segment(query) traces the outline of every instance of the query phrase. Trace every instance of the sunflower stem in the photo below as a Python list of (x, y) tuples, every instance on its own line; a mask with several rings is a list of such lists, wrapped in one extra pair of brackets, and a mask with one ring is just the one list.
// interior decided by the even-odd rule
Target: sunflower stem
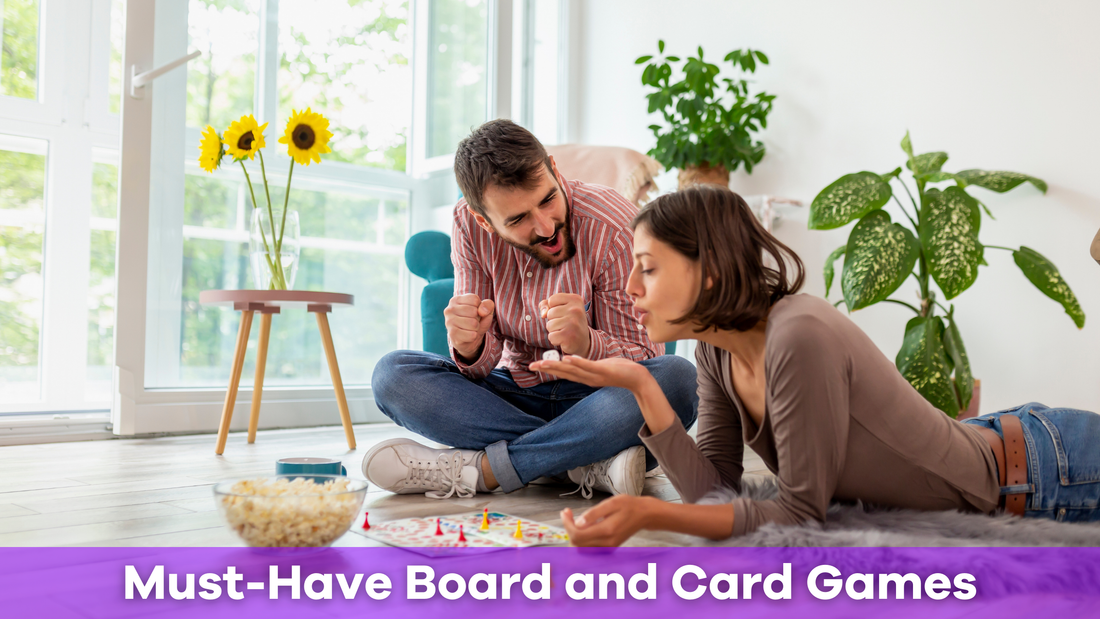
[(288, 181), (285, 190), (284, 203), (284, 207), (278, 240), (276, 242), (276, 251), (281, 253), (281, 246), (285, 230), (285, 223), (288, 207), (289, 195), (295, 160), (291, 158), (288, 176)]
[[(270, 195), (262, 151), (256, 150), (259, 156), (267, 203), (268, 212), (272, 227), (273, 243), (275, 240), (274, 218)], [(275, 257), (275, 268), (276, 272), (273, 272), (273, 276), (279, 280), (281, 289), (286, 289), (286, 282), (282, 267), (280, 248), (276, 244)]]
[[(259, 228), (265, 251), (265, 258), (269, 266), (269, 270), (273, 275), (273, 279), (274, 281), (275, 267), (271, 260), (271, 251), (263, 231), (262, 223), (261, 221)], [(252, 199), (254, 209), (258, 208), (253, 187), (249, 175), (242, 159), (239, 162), (245, 175)]]

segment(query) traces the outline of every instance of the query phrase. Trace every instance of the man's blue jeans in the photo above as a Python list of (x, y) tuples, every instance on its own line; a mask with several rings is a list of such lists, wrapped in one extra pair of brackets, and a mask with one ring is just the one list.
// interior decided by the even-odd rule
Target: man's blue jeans
[[(595, 388), (562, 379), (526, 388), (519, 387), (506, 369), (499, 368), (483, 379), (472, 380), (462, 375), (452, 359), (421, 351), (394, 351), (381, 358), (375, 369), (371, 385), (377, 407), (397, 424), (431, 440), (462, 449), (484, 449), (495, 477), (505, 492), (513, 491), (540, 477), (560, 475), (573, 468), (606, 459), (629, 447), (642, 444), (637, 434), (644, 421), (633, 394), (622, 388)], [(691, 428), (697, 417), (696, 370), (685, 358), (666, 355), (641, 362), (655, 378), (686, 428)], [(656, 460), (647, 452), (647, 468), (656, 467)]]
[(1100, 414), (1068, 408), (1051, 408), (1036, 402), (966, 420), (962, 423), (978, 425), (995, 431), (1003, 436), (1000, 419), (1004, 415), (1012, 415), (1020, 418), (1027, 452), (1028, 482), (1029, 486), (1024, 516), (1028, 517), (1047, 518), (1067, 522), (1100, 522)]

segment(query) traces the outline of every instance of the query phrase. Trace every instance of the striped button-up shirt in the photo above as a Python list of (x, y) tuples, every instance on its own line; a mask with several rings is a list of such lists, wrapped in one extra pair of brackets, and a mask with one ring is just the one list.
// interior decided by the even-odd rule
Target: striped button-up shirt
[(542, 353), (555, 348), (550, 342), (545, 320), (540, 316), (539, 303), (556, 293), (573, 293), (583, 297), (591, 336), (589, 360), (618, 357), (641, 361), (664, 353), (663, 344), (654, 344), (637, 318), (632, 301), (625, 289), (633, 261), (633, 234), (630, 224), (638, 209), (609, 187), (563, 180), (559, 177), (570, 211), (569, 229), (577, 252), (573, 258), (553, 268), (544, 268), (538, 261), (478, 226), (464, 199), (455, 206), (452, 248), (452, 259), (455, 269), (455, 295), (473, 294), (495, 302), (495, 319), (486, 334), (481, 356), (473, 364), (465, 364), (452, 349), (452, 355), (461, 372), (470, 379), (485, 378), (495, 367), (507, 367), (518, 386), (528, 387), (556, 379), (552, 375), (529, 371), (528, 365), (541, 358)]

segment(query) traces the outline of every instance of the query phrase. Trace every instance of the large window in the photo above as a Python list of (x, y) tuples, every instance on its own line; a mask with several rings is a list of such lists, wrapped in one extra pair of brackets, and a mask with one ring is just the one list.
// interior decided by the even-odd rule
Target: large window
[(110, 402), (112, 398), (112, 370), (114, 357), (115, 305), (116, 270), (115, 259), (117, 220), (117, 181), (118, 177), (117, 150), (95, 149), (93, 153), (91, 215), (89, 221), (89, 273), (87, 307), (87, 359), (86, 400), (98, 402)]
[[(254, 205), (241, 165), (227, 160), (213, 176), (199, 169), (196, 159), (201, 130), (208, 125), (221, 132), (242, 115), (254, 114), (260, 124), (266, 123), (263, 169), (258, 160), (244, 162), (261, 208), (268, 207), (261, 179), (267, 174), (275, 217), (280, 220), (290, 159), (278, 140), (292, 111), (311, 107), (330, 119), (332, 151), (320, 165), (295, 166), (289, 205), (301, 221), (302, 251), (294, 289), (352, 292), (358, 303), (332, 320), (345, 384), (367, 385), (376, 360), (399, 345), (405, 322), (403, 292), (407, 284), (401, 254), (410, 229), (409, 192), (403, 185), (411, 93), (410, 38), (407, 2), (338, 0), (192, 1), (175, 6), (188, 25), (188, 44), (172, 52), (179, 56), (197, 48), (204, 56), (188, 65), (185, 77), (157, 81), (158, 94), (170, 103), (155, 107), (154, 126), (178, 126), (180, 130), (154, 133), (153, 150), (163, 161), (152, 179), (151, 195), (159, 196), (152, 230), (162, 241), (150, 247), (150, 263), (162, 264), (158, 277), (150, 279), (145, 379), (146, 388), (223, 387), (234, 348), (239, 314), (230, 309), (199, 306), (199, 292), (208, 289), (255, 288), (248, 259), (248, 232)], [(325, 386), (331, 384), (314, 318), (303, 311), (287, 311), (273, 319), (265, 385), (276, 386)], [(251, 383), (249, 355), (243, 385)], [(370, 173), (378, 168), (391, 171), (392, 177)]]
[(429, 54), (427, 142), (427, 157), (437, 157), (454, 152), (455, 145), (475, 127), (486, 120), (489, 77), (486, 73), (488, 62), (488, 37), (487, 2), (483, 0), (438, 0), (430, 3), (427, 50)]
[(38, 0), (4, 0), (0, 5), (0, 73), (0, 95), (28, 99), (38, 99), (39, 35), (40, 9)]
[[(37, 0), (3, 0), (0, 4), (0, 415), (62, 411), (108, 411), (113, 400), (115, 260), (119, 117), (110, 113), (111, 38), (121, 41), (121, 33), (112, 22), (112, 12), (121, 13), (122, 0), (94, 0), (78, 3), (48, 2)], [(93, 28), (72, 28), (79, 23), (91, 24)]]
[(0, 393), (5, 401), (34, 401), (39, 399), (40, 342), (43, 292), (43, 253), (45, 225), (45, 184), (47, 145), (46, 141), (0, 135), (0, 283), (0, 373)]
[[(436, 226), (457, 196), (448, 158), (469, 130), (494, 115), (512, 116), (552, 143), (555, 79), (558, 0), (88, 0), (84, 2), (0, 0), (0, 415), (112, 410), (116, 433), (208, 430), (217, 422), (241, 314), (197, 303), (203, 289), (255, 288), (247, 253), (252, 201), (241, 166), (229, 161), (213, 175), (202, 171), (196, 162), (201, 131), (208, 125), (222, 133), (230, 122), (248, 113), (267, 124), (264, 156), (274, 209), (281, 211), (290, 161), (278, 140), (292, 111), (308, 107), (327, 116), (334, 137), (321, 165), (295, 166), (289, 204), (301, 221), (301, 255), (295, 288), (352, 293), (356, 306), (334, 313), (331, 323), (353, 416), (368, 409), (370, 376), (380, 356), (398, 347), (415, 347), (419, 337), (419, 282), (404, 270), (403, 246), (412, 232)], [(326, 422), (315, 415), (318, 402), (332, 403), (331, 382), (314, 318), (301, 310), (288, 310), (274, 319), (266, 373), (265, 422), (286, 425)], [(130, 78), (195, 52), (201, 56), (132, 92)], [(254, 327), (241, 386), (251, 385), (257, 335)], [(523, 80), (510, 108), (495, 97), (515, 79)], [(266, 207), (258, 161), (246, 162), (261, 204)], [(502, 22), (520, 19), (513, 45)]]

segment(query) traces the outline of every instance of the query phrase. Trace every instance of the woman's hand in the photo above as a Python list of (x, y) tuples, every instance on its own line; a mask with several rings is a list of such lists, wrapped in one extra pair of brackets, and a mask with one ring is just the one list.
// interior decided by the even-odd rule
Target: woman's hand
[(574, 520), (571, 508), (565, 508), (561, 513), (563, 524), (569, 535), (571, 544), (575, 546), (619, 546), (640, 530), (646, 528), (651, 512), (651, 507), (656, 499), (649, 497), (637, 497), (626, 495), (619, 495), (601, 502)]
[(634, 497), (627, 495), (619, 495), (602, 502), (574, 520), (571, 509), (564, 509), (561, 513), (563, 523), (573, 546), (619, 546), (640, 530), (669, 531), (699, 536), (714, 540), (727, 539), (734, 531), (734, 513), (732, 504), (703, 505), (667, 503), (652, 497)]
[(610, 358), (594, 361), (567, 354), (561, 361), (540, 361), (530, 364), (529, 369), (554, 375), (560, 378), (584, 384), (593, 387), (620, 387), (636, 392), (648, 380), (653, 380), (648, 370), (640, 364), (621, 357)]

